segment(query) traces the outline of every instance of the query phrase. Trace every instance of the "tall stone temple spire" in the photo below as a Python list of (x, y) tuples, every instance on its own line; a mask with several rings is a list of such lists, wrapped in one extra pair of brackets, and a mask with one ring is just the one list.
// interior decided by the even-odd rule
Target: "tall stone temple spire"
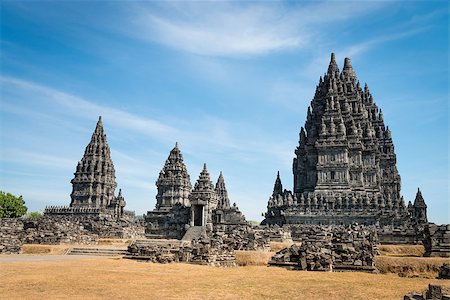
[(221, 171), (215, 187), (215, 191), (218, 198), (218, 208), (226, 209), (230, 208), (230, 201), (228, 197), (228, 193), (226, 188), (225, 183), (222, 172)]
[(389, 129), (385, 126), (381, 112), (374, 102), (367, 85), (362, 90), (349, 58), (345, 58), (344, 67), (340, 75), (333, 53), (327, 74), (317, 87), (314, 99), (313, 98), (305, 126), (307, 135), (299, 143), (293, 165), (294, 179), (294, 191), (297, 196), (314, 191), (326, 194), (330, 191), (343, 192), (360, 191), (362, 196), (368, 193), (377, 197), (381, 197), (380, 204), (386, 206), (389, 197), (396, 208), (400, 207), (400, 178), (396, 165), (396, 157)]
[(189, 197), (191, 205), (191, 226), (203, 226), (207, 224), (212, 224), (212, 214), (213, 210), (217, 208), (218, 203), (218, 199), (213, 185), (211, 181), (210, 176), (207, 170), (206, 164), (205, 163), (203, 169), (200, 174), (199, 178), (195, 184), (194, 188), (192, 192)]
[[(327, 72), (319, 80), (314, 97), (307, 111), (305, 126), (300, 129), (299, 142), (295, 150), (295, 157), (293, 161), (293, 200), (288, 199), (290, 193), (282, 191), (281, 181), (277, 178), (269, 206), (266, 223), (275, 222), (281, 223), (288, 222), (287, 217), (294, 216), (292, 222), (314, 222), (315, 215), (318, 222), (358, 222), (369, 223), (401, 221), (408, 213), (403, 199), (400, 194), (401, 180), (396, 164), (396, 156), (391, 131), (385, 124), (383, 114), (375, 102), (367, 84), (362, 88), (354, 70), (350, 58), (345, 58), (343, 68), (341, 73), (332, 52)], [(323, 218), (324, 214), (331, 217)], [(283, 194), (282, 198), (275, 196)], [(342, 218), (336, 216), (342, 213)], [(383, 216), (383, 220), (378, 216)]]
[(123, 209), (125, 202), (120, 192), (119, 198), (115, 198), (114, 194), (117, 184), (115, 180), (115, 169), (110, 156), (110, 149), (107, 143), (101, 117), (99, 117), (96, 127), (89, 143), (86, 147), (82, 160), (78, 162), (74, 178), (71, 181), (73, 186), (70, 207), (98, 208), (102, 210), (115, 210), (123, 213)]
[(156, 209), (161, 210), (168, 210), (178, 203), (179, 203), (185, 206), (190, 206), (189, 197), (192, 188), (189, 175), (186, 167), (184, 163), (182, 154), (178, 146), (177, 142), (175, 146), (171, 151), (167, 159), (163, 168), (160, 173), (156, 184), (158, 191), (156, 198), (157, 200)]

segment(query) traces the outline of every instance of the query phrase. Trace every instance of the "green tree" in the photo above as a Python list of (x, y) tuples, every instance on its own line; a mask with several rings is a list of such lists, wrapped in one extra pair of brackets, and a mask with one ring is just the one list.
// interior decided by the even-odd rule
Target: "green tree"
[(27, 211), (27, 207), (25, 206), (25, 202), (22, 197), (22, 196), (17, 197), (9, 193), (6, 193), (2, 191), (0, 191), (0, 218), (14, 218), (23, 216)]

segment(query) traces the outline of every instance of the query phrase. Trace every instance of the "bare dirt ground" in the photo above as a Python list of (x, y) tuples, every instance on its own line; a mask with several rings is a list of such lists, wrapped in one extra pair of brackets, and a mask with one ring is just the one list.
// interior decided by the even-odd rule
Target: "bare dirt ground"
[(62, 260), (55, 257), (51, 260), (16, 262), (6, 262), (0, 258), (0, 298), (9, 299), (117, 299), (121, 298), (136, 299), (338, 299), (401, 299), (403, 295), (412, 290), (421, 291), (430, 283), (450, 285), (450, 280), (442, 280), (418, 278), (402, 278), (395, 274), (372, 274), (348, 272), (344, 273), (336, 273), (293, 271), (275, 267), (253, 266), (230, 268), (221, 268), (184, 264), (156, 264), (139, 262), (123, 259), (101, 258), (85, 258)]

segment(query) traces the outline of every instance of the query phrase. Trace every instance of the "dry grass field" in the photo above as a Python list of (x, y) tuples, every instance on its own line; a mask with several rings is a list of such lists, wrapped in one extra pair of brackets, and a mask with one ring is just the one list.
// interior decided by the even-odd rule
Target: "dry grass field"
[(375, 257), (375, 264), (378, 269), (381, 273), (395, 273), (402, 277), (416, 277), (433, 278), (437, 277), (439, 271), (439, 267), (446, 263), (450, 263), (450, 258), (430, 257), (398, 257), (380, 256)]
[[(391, 245), (380, 246), (381, 256), (376, 257), (376, 265), (382, 274), (375, 274), (348, 272), (338, 273), (292, 271), (275, 267), (267, 267), (267, 263), (275, 252), (293, 243), (271, 243), (271, 252), (245, 251), (236, 251), (236, 257), (239, 267), (233, 268), (221, 268), (184, 264), (155, 264), (116, 258), (69, 257), (63, 256), (52, 256), (64, 254), (70, 246), (66, 245), (23, 245), (23, 256), (0, 256), (0, 299), (126, 299), (271, 299), (402, 299), (403, 295), (410, 291), (422, 291), (430, 282), (450, 286), (450, 280), (435, 280), (439, 266), (450, 259), (417, 257), (423, 253), (423, 246)], [(123, 247), (130, 242), (125, 240), (105, 240), (92, 247)], [(1, 257), (13, 258), (8, 260)], [(27, 258), (23, 262), (21, 257)]]
[(381, 245), (377, 248), (379, 249), (380, 255), (387, 256), (408, 257), (422, 257), (425, 251), (424, 246), (422, 245)]
[(402, 278), (394, 274), (385, 275), (347, 272), (337, 273), (290, 271), (282, 268), (259, 266), (253, 266), (230, 268), (221, 268), (184, 264), (156, 264), (132, 261), (124, 259), (100, 258), (93, 259), (82, 258), (74, 260), (64, 260), (21, 262), (0, 262), (0, 299), (98, 299), (102, 298), (115, 299), (123, 298), (132, 299), (334, 299), (400, 299), (406, 293), (412, 290), (420, 291), (430, 283), (436, 283), (450, 285), (449, 281), (418, 278)]

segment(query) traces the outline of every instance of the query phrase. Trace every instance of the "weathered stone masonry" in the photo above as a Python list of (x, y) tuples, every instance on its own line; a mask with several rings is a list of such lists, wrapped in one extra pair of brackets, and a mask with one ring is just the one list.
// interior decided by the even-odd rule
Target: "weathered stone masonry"
[(363, 271), (372, 272), (376, 271), (374, 263), (374, 257), (377, 253), (377, 240), (376, 231), (367, 227), (359, 226), (329, 226), (303, 225), (297, 227), (295, 231), (296, 239), (301, 241), (301, 246), (294, 245), (288, 248), (283, 249), (273, 256), (269, 264), (275, 266), (282, 266), (294, 269), (314, 271)]
[(35, 221), (18, 218), (6, 218), (0, 219), (0, 253), (19, 253), (23, 244), (96, 244), (99, 238), (119, 238), (132, 239), (144, 237), (144, 225), (136, 221), (119, 220), (94, 216), (79, 215), (71, 216), (47, 216)]
[(305, 127), (300, 130), (298, 146), (295, 150), (295, 157), (293, 161), (293, 191), (283, 190), (279, 173), (276, 180), (273, 193), (268, 202), (267, 211), (263, 224), (351, 224), (355, 223), (371, 225), (403, 225), (407, 223), (413, 226), (427, 223), (426, 206), (420, 190), (413, 206), (410, 202), (407, 209), (404, 200), (400, 193), (401, 181), (396, 165), (396, 156), (391, 131), (385, 124), (382, 112), (375, 103), (367, 85), (362, 88), (353, 69), (350, 59), (346, 58), (341, 73), (332, 53), (327, 73), (319, 80), (314, 97), (307, 112)]

